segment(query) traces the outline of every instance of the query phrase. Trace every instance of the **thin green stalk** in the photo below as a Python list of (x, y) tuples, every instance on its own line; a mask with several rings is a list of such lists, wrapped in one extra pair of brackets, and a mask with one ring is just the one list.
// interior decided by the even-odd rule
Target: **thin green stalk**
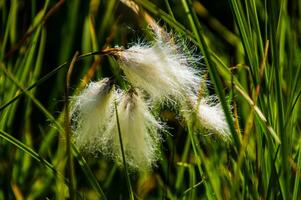
[[(64, 130), (62, 126), (60, 124), (38, 100), (26, 90), (22, 87), (22, 86), (10, 72), (5, 68), (4, 64), (0, 63), (0, 66), (9, 79), (11, 79), (13, 83), (17, 85), (21, 90), (21, 91), (29, 97), (30, 97), (33, 102), (45, 115), (50, 121), (54, 123), (54, 124), (61, 134), (64, 134)], [(82, 157), (77, 149), (73, 143), (72, 142), (71, 146), (75, 157), (88, 179), (94, 189), (99, 193), (96, 194), (99, 194), (99, 198), (104, 199), (106, 199), (106, 197), (98, 182), (92, 172), (90, 168), (83, 157)], [(90, 52), (89, 55), (91, 54)]]
[(173, 19), (175, 19), (174, 15), (168, 0), (164, 0), (166, 6), (169, 14)]
[(191, 192), (191, 191), (196, 189), (203, 184), (204, 180), (201, 181), (197, 183), (191, 187), (185, 190), (182, 194), (183, 195), (180, 195), (179, 199), (183, 199), (187, 194), (187, 193)]
[[(194, 134), (195, 134), (193, 130), (194, 130), (194, 120), (197, 118), (194, 116), (192, 116), (191, 119), (187, 119), (188, 133), (192, 146), (193, 151), (196, 159), (196, 161), (200, 176), (203, 177), (206, 175), (208, 175), (208, 179), (210, 182), (211, 183), (207, 183), (205, 180), (204, 186), (205, 184), (207, 198), (211, 200), (212, 199), (221, 199), (221, 197), (219, 191), (219, 186), (213, 183), (211, 174), (212, 174), (209, 170), (209, 168), (203, 155), (202, 151), (199, 146), (196, 142), (196, 138)], [(202, 168), (201, 163), (203, 163), (205, 167), (205, 174)], [(212, 193), (212, 189), (213, 190), (215, 194)]]
[(71, 130), (69, 106), (69, 99), (70, 81), (72, 72), (74, 68), (75, 63), (78, 57), (78, 52), (76, 52), (70, 64), (67, 74), (66, 78), (65, 97), (65, 107), (64, 112), (65, 110), (65, 121), (64, 126), (65, 124), (66, 144), (67, 166), (67, 174), (70, 181), (69, 189), (70, 199), (75, 199), (76, 188), (75, 177), (74, 168), (73, 157), (71, 151)]
[(199, 46), (202, 52), (212, 81), (215, 87), (216, 91), (218, 95), (225, 114), (226, 120), (229, 125), (230, 130), (236, 147), (237, 152), (239, 152), (241, 144), (240, 145), (240, 140), (238, 136), (234, 127), (234, 124), (231, 113), (227, 104), (227, 102), (221, 80), (220, 79), (218, 75), (218, 72), (214, 63), (211, 58), (210, 51), (202, 35), (202, 28), (200, 25), (196, 15), (193, 11), (189, 9), (189, 8), (193, 7), (191, 5), (191, 1), (189, 1), (189, 6), (186, 0), (182, 0), (182, 2), (185, 13), (187, 13), (191, 28), (192, 28), (193, 32), (195, 35), (198, 42), (198, 46)]
[(116, 101), (114, 105), (115, 107), (115, 111), (117, 123), (118, 132), (120, 144), (122, 157), (124, 168), (125, 175), (126, 177), (127, 183), (129, 194), (129, 198), (133, 200), (134, 200), (134, 195), (132, 189), (131, 183), (128, 170), (125, 156), (123, 144), (122, 139), (122, 135), (121, 133), (119, 120), (117, 107), (117, 103)]
[[(177, 175), (175, 184), (175, 188), (178, 189), (179, 189), (183, 181), (184, 177), (184, 170), (185, 170), (184, 168), (180, 168), (177, 172)], [(190, 142), (191, 142), (189, 138), (187, 138), (185, 144), (183, 153), (181, 159), (182, 162), (185, 162), (187, 159), (189, 154), (190, 146)]]
[[(5, 103), (0, 106), (0, 111), (4, 109), (17, 100), (28, 91), (40, 85), (44, 82), (46, 81), (53, 76), (60, 70), (72, 62), (69, 60), (58, 66), (54, 69), (45, 75), (37, 81), (36, 82), (20, 91), (19, 92), (17, 95)], [(104, 55), (105, 53), (104, 51), (103, 53), (100, 51), (95, 51), (93, 52), (85, 53), (78, 56), (77, 62), (83, 59), (84, 58), (100, 54)]]
[(168, 14), (151, 2), (147, 0), (132, 0), (134, 1), (139, 5), (143, 6), (145, 8), (151, 12), (155, 15), (160, 17), (161, 18), (170, 25), (175, 28), (175, 30), (182, 34), (187, 36), (188, 37), (195, 43), (197, 43), (196, 39), (192, 32), (187, 29), (180, 23), (173, 18)]
[(43, 158), (37, 153), (32, 149), (26, 145), (9, 134), (2, 130), (0, 130), (0, 137), (8, 142), (12, 144), (19, 149), (24, 152), (28, 154), (34, 159), (42, 164), (51, 170), (53, 173), (59, 177), (63, 178), (66, 183), (68, 183), (68, 179), (64, 177), (61, 173), (56, 170), (54, 166), (45, 159)]
[[(152, 3), (147, 0), (143, 1), (139, 0), (134, 0), (136, 3), (142, 6), (148, 10), (155, 15), (160, 17), (161, 18), (172, 27), (180, 33), (185, 35), (186, 36), (196, 45), (200, 48), (202, 48), (201, 47), (197, 40), (195, 35), (188, 30), (182, 25), (174, 19), (173, 19), (166, 13)], [(230, 80), (231, 74), (231, 72), (226, 64), (219, 58), (217, 54), (216, 54), (211, 50), (209, 48), (209, 53), (212, 57), (211, 56), (212, 61), (218, 69), (219, 70), (218, 72), (225, 77), (225, 80)], [(281, 143), (275, 131), (268, 121), (267, 121), (265, 116), (258, 106), (255, 105), (255, 110), (257, 115), (263, 122), (267, 127), (268, 130), (274, 138), (277, 143)], [(241, 88), (243, 88), (240, 83), (239, 83), (237, 78), (234, 78), (235, 82), (238, 86), (239, 90), (239, 92), (242, 96), (250, 105), (250, 106), (254, 106), (254, 105), (248, 94)]]

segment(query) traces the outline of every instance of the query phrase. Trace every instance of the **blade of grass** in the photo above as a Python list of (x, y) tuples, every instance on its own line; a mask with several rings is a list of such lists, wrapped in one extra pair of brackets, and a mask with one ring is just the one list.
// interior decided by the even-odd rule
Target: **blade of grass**
[(9, 35), (11, 31), (9, 31), (13, 28), (12, 25), (12, 21), (17, 17), (13, 16), (17, 14), (15, 11), (17, 10), (17, 2), (19, 1), (14, 1), (13, 3), (12, 1), (11, 7), (9, 11), (8, 20), (7, 18), (6, 25), (3, 40), (1, 42), (0, 56), (0, 60), (3, 60), (5, 52), (5, 49), (9, 39)]
[(255, 81), (254, 78), (254, 74), (256, 74), (255, 72), (253, 73), (257, 66), (257, 62), (255, 58), (254, 54), (256, 51), (254, 52), (254, 49), (251, 48), (251, 43), (249, 37), (251, 37), (251, 35), (246, 17), (243, 14), (244, 10), (240, 2), (235, 0), (231, 0), (229, 1), (233, 14), (234, 18), (238, 27), (242, 40), (243, 45), (245, 50), (248, 61), (250, 64), (252, 72), (253, 82)]
[(71, 144), (72, 149), (75, 157), (80, 166), (91, 185), (97, 193), (98, 198), (106, 200), (107, 199), (105, 194), (99, 184), (97, 180), (87, 163), (83, 156), (80, 153), (74, 144)]
[(195, 1), (193, 1), (193, 7), (196, 13), (197, 14), (205, 20), (207, 21), (210, 27), (219, 33), (220, 37), (224, 38), (228, 43), (234, 46), (236, 46), (240, 44), (240, 38), (237, 37), (234, 33), (221, 23), (218, 19), (213, 16), (211, 16), (209, 12), (204, 6), (201, 2)]
[(64, 107), (65, 114), (64, 119), (65, 117), (65, 124), (64, 122), (65, 127), (66, 141), (66, 145), (67, 165), (67, 175), (70, 181), (70, 187), (69, 189), (70, 199), (74, 199), (75, 198), (76, 188), (75, 178), (74, 167), (73, 159), (71, 151), (71, 125), (69, 115), (70, 117), (69, 106), (69, 95), (70, 85), (71, 75), (74, 68), (75, 63), (78, 57), (78, 52), (76, 52), (70, 64), (66, 77), (65, 96), (65, 109)]
[(190, 190), (195, 190), (196, 189), (203, 184), (204, 180), (201, 181), (197, 183), (191, 187), (185, 190), (182, 194), (183, 195), (180, 195), (179, 199), (183, 199), (187, 194), (188, 193), (192, 191)]
[[(271, 125), (267, 120), (267, 119), (261, 110), (254, 102), (247, 92), (245, 90), (236, 77), (233, 77), (234, 87), (234, 88), (247, 102), (251, 107), (254, 107), (254, 110), (257, 115), (260, 119), (266, 126), (267, 129), (271, 135), (274, 139), (277, 144), (281, 143), (279, 137), (272, 126)], [(225, 64), (218, 56), (213, 53), (212, 52), (214, 62), (221, 66), (218, 69), (220, 70), (220, 74), (224, 76), (224, 80), (228, 80), (226, 82), (230, 88), (231, 84), (231, 74), (230, 70)]]
[[(146, 0), (147, 1), (134, 0), (135, 2), (148, 10), (155, 15), (157, 15), (163, 19), (168, 18), (171, 18), (168, 20), (165, 20), (169, 25), (177, 30), (181, 33), (186, 33), (190, 32), (190, 34), (186, 34), (193, 43), (200, 47), (198, 42), (194, 35), (188, 30), (183, 26), (180, 24), (179, 26), (179, 22), (175, 23), (171, 23), (169, 22), (176, 19), (173, 19), (171, 17), (155, 5), (152, 3)], [(230, 71), (224, 63), (213, 51), (209, 50), (209, 51), (212, 56), (212, 61), (215, 62), (218, 69), (221, 74), (224, 75), (226, 81), (227, 80), (231, 80), (231, 73)], [(278, 136), (272, 126), (270, 125), (265, 116), (257, 105), (255, 105), (255, 111), (257, 115), (264, 123), (267, 127), (267, 129), (271, 134), (274, 138), (277, 143), (280, 143), (280, 140)], [(236, 78), (235, 77), (235, 82), (238, 86), (238, 90), (242, 96), (242, 97), (246, 99), (250, 106), (254, 106), (254, 104), (249, 96), (242, 88), (243, 88)], [(229, 82), (228, 81), (230, 87), (231, 86), (230, 81)], [(165, 17), (161, 16), (164, 15)]]
[(151, 2), (147, 0), (132, 0), (135, 2), (148, 10), (153, 14), (160, 17), (161, 18), (170, 25), (175, 28), (175, 30), (182, 34), (187, 36), (195, 43), (197, 43), (196, 39), (192, 32), (187, 29), (180, 23), (173, 18), (157, 6)]
[[(296, 176), (294, 181), (294, 185), (292, 198), (293, 200), (297, 200), (298, 198), (299, 196), (300, 198), (300, 177), (298, 176)], [(297, 155), (298, 155), (297, 158), (297, 165), (300, 167), (301, 166), (301, 156), (300, 149), (301, 151), (301, 147), (299, 144), (299, 147)], [(299, 171), (300, 169), (299, 167)]]
[(168, 13), (174, 20), (175, 18), (173, 12), (170, 5), (169, 0), (164, 0), (166, 6), (168, 11)]
[(207, 68), (208, 68), (210, 76), (215, 88), (220, 100), (223, 109), (225, 114), (226, 120), (229, 125), (230, 130), (233, 138), (236, 149), (238, 152), (240, 149), (240, 140), (237, 134), (235, 129), (234, 124), (231, 113), (227, 104), (227, 100), (226, 100), (222, 83), (218, 75), (218, 72), (214, 63), (211, 58), (211, 56), (209, 48), (206, 43), (204, 39), (201, 26), (194, 11), (188, 8), (192, 8), (192, 4), (190, 0), (188, 1), (189, 3), (185, 0), (180, 1), (182, 2), (185, 13), (187, 13), (191, 28), (192, 28), (194, 34), (195, 34), (197, 41), (205, 60)]
[(273, 66), (274, 66), (273, 70), (275, 76), (273, 81), (274, 85), (275, 93), (275, 97), (274, 101), (276, 101), (276, 106), (275, 110), (277, 113), (277, 128), (278, 128), (281, 140), (280, 152), (282, 157), (281, 166), (282, 171), (280, 179), (280, 186), (284, 200), (289, 199), (291, 195), (288, 188), (291, 188), (290, 181), (290, 172), (288, 160), (288, 156), (291, 148), (288, 144), (290, 135), (286, 134), (286, 131), (284, 127), (285, 118), (284, 117), (284, 113), (282, 87), (281, 83), (282, 79), (281, 66), (283, 62), (285, 36), (287, 32), (285, 25), (286, 21), (285, 20), (284, 6), (285, 2), (283, 1), (278, 5), (271, 5), (272, 12), (272, 16), (276, 17), (276, 23), (271, 24), (271, 30), (274, 33), (270, 35), (272, 43), (271, 46), (271, 55), (273, 62)]
[[(53, 122), (58, 129), (61, 134), (64, 134), (64, 130), (62, 126), (60, 124), (39, 101), (28, 92), (22, 86), (15, 78), (5, 67), (3, 63), (0, 63), (1, 68), (5, 73), (12, 81), (15, 84), (28, 96), (30, 97), (33, 102), (45, 115), (52, 122)], [(99, 198), (104, 199), (106, 199), (105, 195), (98, 183), (90, 168), (87, 164), (83, 157), (80, 154), (74, 145), (75, 144), (71, 144), (71, 145), (74, 155), (77, 159), (77, 160), (88, 179), (91, 184), (96, 191), (98, 192), (99, 196)]]
[(9, 134), (2, 130), (0, 130), (0, 137), (4, 139), (6, 141), (13, 145), (17, 148), (31, 156), (34, 159), (42, 164), (49, 169), (56, 175), (61, 178), (64, 179), (65, 182), (68, 183), (68, 179), (66, 178), (61, 174), (57, 171), (56, 171), (54, 166), (50, 163), (29, 147)]
[(31, 36), (35, 31), (38, 28), (45, 24), (50, 16), (51, 16), (64, 4), (64, 0), (61, 0), (59, 1), (51, 7), (47, 13), (46, 14), (47, 7), (48, 9), (49, 0), (46, 0), (43, 8), (36, 16), (33, 21), (33, 24), (28, 29), (21, 39), (17, 43), (12, 46), (10, 50), (6, 53), (4, 58), (7, 59), (11, 57), (14, 53), (22, 47), (26, 42)]
[[(11, 99), (5, 103), (0, 106), (0, 111), (4, 109), (17, 100), (23, 95), (24, 95), (26, 91), (29, 91), (34, 88), (40, 85), (47, 80), (53, 76), (60, 70), (69, 64), (70, 64), (71, 60), (69, 60), (58, 66), (54, 69), (45, 75), (37, 81), (23, 90), (21, 91)], [(81, 60), (81, 59), (95, 55), (102, 54), (102, 52), (96, 51), (94, 52), (85, 53), (80, 55), (79, 54), (77, 61)], [(3, 64), (2, 62), (1, 66)], [(105, 53), (104, 51), (103, 53)]]
[(129, 193), (129, 198), (133, 200), (134, 200), (134, 195), (132, 189), (131, 183), (127, 166), (124, 150), (122, 139), (122, 135), (121, 133), (119, 120), (117, 106), (117, 102), (114, 103), (115, 108), (115, 112), (117, 124), (118, 133), (119, 137), (121, 151), (122, 157), (124, 168), (124, 170), (127, 182), (127, 185)]
[[(204, 183), (206, 190), (206, 198), (211, 199), (221, 199), (221, 197), (219, 191), (219, 185), (215, 184), (214, 180), (212, 178), (211, 180), (212, 174), (212, 173), (209, 169), (209, 167), (207, 163), (208, 161), (204, 156), (202, 151), (199, 146), (197, 142), (196, 143), (197, 139), (194, 132), (195, 125), (194, 124), (194, 123), (196, 119), (195, 113), (191, 118), (192, 119), (186, 119), (187, 123), (188, 130), (188, 134), (191, 142), (192, 147), (195, 157), (200, 176), (202, 177), (204, 176), (208, 176), (209, 182), (209, 184), (206, 180)], [(203, 163), (205, 167), (205, 173), (201, 165), (201, 163)], [(213, 192), (214, 190), (214, 194), (212, 194)]]
[[(180, 168), (177, 172), (177, 176), (175, 184), (176, 189), (179, 189), (183, 181), (184, 177), (184, 170), (185, 170), (184, 168)], [(182, 154), (181, 161), (184, 162), (187, 160), (189, 154), (190, 146), (190, 142), (191, 142), (189, 138), (187, 138), (185, 143), (184, 150)]]

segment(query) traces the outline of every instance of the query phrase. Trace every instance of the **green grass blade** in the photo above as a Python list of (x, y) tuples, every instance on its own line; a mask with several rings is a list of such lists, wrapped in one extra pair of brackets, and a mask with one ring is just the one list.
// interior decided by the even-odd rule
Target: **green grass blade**
[[(64, 129), (63, 128), (60, 124), (47, 110), (40, 102), (27, 91), (22, 87), (22, 86), (15, 78), (5, 67), (4, 65), (1, 65), (1, 67), (5, 73), (13, 82), (15, 84), (28, 96), (30, 97), (30, 98), (33, 102), (45, 115), (51, 122), (53, 122), (60, 132), (61, 133), (63, 134), (64, 133)], [(85, 173), (89, 181), (94, 188), (98, 193), (102, 199), (106, 199), (104, 193), (98, 183), (95, 177), (91, 171), (91, 170), (85, 161), (79, 153), (74, 145), (72, 143), (72, 148), (75, 155), (74, 155), (77, 160), (79, 163), (82, 169)]]
[(82, 156), (78, 150), (73, 143), (72, 145), (71, 143), (71, 147), (74, 154), (74, 156), (77, 161), (80, 165), (86, 177), (95, 191), (97, 191), (98, 198), (105, 200), (107, 199), (105, 194), (99, 184), (93, 173), (87, 163), (83, 156)]
[(49, 169), (56, 175), (57, 175), (61, 178), (62, 178), (68, 183), (67, 179), (61, 174), (57, 171), (53, 165), (43, 158), (37, 153), (32, 149), (24, 144), (20, 141), (15, 138), (9, 134), (2, 130), (0, 130), (0, 137), (4, 139), (6, 141), (13, 145), (20, 150), (23, 151), (29, 155), (34, 159), (42, 164)]
[(114, 105), (115, 107), (115, 112), (117, 124), (119, 138), (121, 150), (122, 157), (124, 168), (126, 178), (127, 182), (128, 189), (129, 193), (129, 198), (133, 200), (134, 200), (134, 196), (131, 184), (131, 180), (130, 179), (128, 170), (125, 156), (123, 144), (122, 139), (122, 135), (121, 133), (119, 120), (117, 107), (117, 103), (116, 101)]
[(215, 65), (211, 58), (211, 56), (209, 48), (206, 43), (203, 36), (202, 29), (197, 19), (196, 15), (193, 11), (189, 9), (191, 4), (191, 1), (189, 1), (189, 5), (186, 0), (182, 0), (182, 3), (186, 14), (187, 13), (188, 14), (188, 18), (192, 29), (197, 39), (198, 45), (200, 48), (205, 60), (207, 68), (208, 68), (211, 79), (214, 85), (224, 111), (226, 118), (228, 124), (234, 141), (234, 143), (237, 149), (238, 152), (240, 148), (240, 141), (238, 136), (234, 127), (234, 123), (232, 117), (232, 115), (227, 104), (227, 102), (222, 84)]
[[(25, 88), (11, 99), (9, 100), (5, 103), (0, 106), (0, 111), (4, 109), (17, 100), (23, 95), (25, 94), (25, 92), (29, 91), (36, 87), (40, 85), (44, 82), (46, 81), (53, 76), (60, 70), (69, 64), (70, 64), (71, 60), (69, 60), (58, 66), (50, 72), (45, 75), (37, 81), (31, 85), (26, 88)], [(98, 50), (97, 52), (92, 52), (79, 55), (78, 60), (80, 60), (86, 57), (99, 54)], [(3, 65), (3, 63), (0, 64)]]

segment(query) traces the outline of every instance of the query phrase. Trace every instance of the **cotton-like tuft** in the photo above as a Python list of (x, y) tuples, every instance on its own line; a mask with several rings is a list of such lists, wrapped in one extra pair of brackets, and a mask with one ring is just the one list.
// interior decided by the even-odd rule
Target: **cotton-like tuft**
[[(136, 90), (125, 93), (119, 92), (120, 99), (117, 107), (122, 139), (125, 156), (126, 161), (130, 169), (149, 170), (154, 165), (160, 154), (159, 149), (160, 140), (161, 140), (158, 130), (162, 129), (162, 125), (157, 121), (150, 111), (146, 102), (145, 102), (141, 92)], [(110, 123), (112, 124), (111, 129), (107, 132), (107, 136), (104, 138), (111, 138), (107, 143), (111, 144), (112, 156), (118, 163), (122, 163), (122, 156), (117, 124), (116, 118)]]
[(155, 31), (156, 37), (155, 41), (151, 45), (143, 44), (137, 44), (123, 51), (120, 51), (116, 53), (118, 61), (128, 81), (134, 86), (145, 90), (153, 99), (158, 100), (173, 99), (181, 101), (192, 93), (196, 93), (201, 81), (200, 71), (196, 70), (191, 66), (191, 62), (196, 59), (188, 56), (181, 52), (180, 47), (172, 39), (171, 35), (161, 31)]
[(98, 82), (91, 82), (82, 92), (79, 96), (73, 98), (72, 106), (71, 109), (72, 125), (74, 133), (75, 144), (82, 150), (86, 152), (92, 153), (100, 151), (103, 151), (103, 146), (102, 144), (104, 133), (107, 129), (108, 123), (112, 117), (113, 112), (114, 92), (114, 88), (112, 89), (111, 81), (109, 78), (105, 78)]
[(219, 135), (225, 138), (229, 138), (230, 136), (230, 132), (229, 127), (226, 120), (225, 114), (220, 103), (216, 103), (216, 101), (212, 100), (215, 97), (206, 97), (208, 98), (204, 98), (199, 102), (198, 109), (198, 113), (197, 114), (199, 118), (200, 123), (202, 127), (208, 130), (208, 132)]

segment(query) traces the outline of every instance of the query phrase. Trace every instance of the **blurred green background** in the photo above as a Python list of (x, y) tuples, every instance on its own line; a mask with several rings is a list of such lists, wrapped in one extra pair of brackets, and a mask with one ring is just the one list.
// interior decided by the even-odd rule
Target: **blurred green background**
[[(66, 75), (71, 60), (76, 51), (82, 54), (117, 46), (128, 47), (138, 41), (147, 41), (152, 39), (145, 16), (147, 12), (158, 24), (185, 41), (187, 46), (195, 48), (195, 53), (204, 57), (198, 67), (204, 71), (209, 83), (207, 92), (218, 96), (227, 114), (233, 140), (229, 144), (216, 137), (198, 133), (183, 120), (173, 108), (166, 107), (157, 114), (169, 125), (171, 134), (163, 134), (164, 140), (162, 147), (162, 158), (150, 173), (130, 172), (130, 181), (135, 199), (300, 199), (301, 155), (300, 131), (301, 125), (300, 115), (301, 49), (301, 1), (295, 0), (222, 0), (216, 1), (176, 0), (147, 1), (139, 0), (127, 1), (139, 7), (138, 14), (118, 0), (55, 1), (19, 0), (0, 0), (0, 167), (0, 199), (63, 199), (67, 198), (86, 199), (130, 199), (123, 167), (117, 166), (111, 161), (101, 156), (82, 155), (74, 145), (69, 146), (65, 135), (64, 114)], [(71, 78), (70, 94), (76, 94), (91, 80), (97, 80), (107, 76), (122, 77), (122, 72), (113, 58), (89, 54), (76, 63)], [(68, 151), (71, 147), (74, 161), (73, 165), (68, 165)], [(69, 173), (73, 168), (75, 173)]]

